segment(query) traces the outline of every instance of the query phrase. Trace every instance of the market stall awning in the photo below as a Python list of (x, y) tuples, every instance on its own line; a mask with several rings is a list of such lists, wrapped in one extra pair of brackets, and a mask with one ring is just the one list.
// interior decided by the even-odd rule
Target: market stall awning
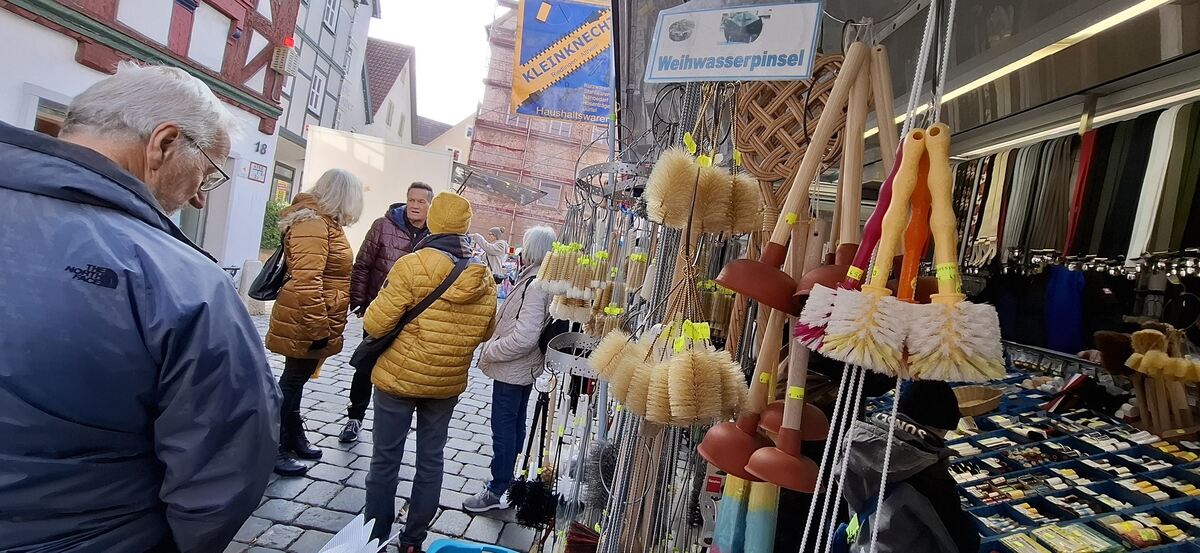
[(467, 188), (483, 192), (497, 198), (502, 198), (520, 205), (529, 205), (540, 199), (546, 192), (530, 187), (493, 175), (488, 174), (481, 170), (455, 161), (453, 165), (451, 181), (454, 186), (460, 189)]

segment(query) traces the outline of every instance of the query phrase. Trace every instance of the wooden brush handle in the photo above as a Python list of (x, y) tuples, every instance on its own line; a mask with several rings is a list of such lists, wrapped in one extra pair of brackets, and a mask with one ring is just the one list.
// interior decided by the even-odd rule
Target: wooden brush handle
[(834, 246), (846, 243), (856, 244), (860, 242), (859, 230), (859, 212), (861, 204), (864, 149), (865, 145), (863, 137), (868, 110), (868, 102), (871, 94), (870, 83), (870, 70), (860, 70), (851, 90), (844, 133), (845, 143), (843, 154), (843, 169), (840, 177), (841, 185), (839, 242)]
[(950, 169), (949, 151), (951, 131), (945, 123), (938, 123), (927, 129), (926, 147), (929, 159), (928, 184), (932, 199), (932, 212), (930, 218), (930, 227), (934, 241), (934, 261), (938, 285), (938, 294), (933, 300), (942, 303), (954, 303), (963, 299), (957, 261), (957, 235), (955, 218), (952, 203), (952, 179)]
[(805, 347), (794, 347), (790, 353), (789, 366), (782, 424), (782, 428), (800, 431), (801, 427), (803, 408), (805, 400), (805, 389), (810, 351)]
[(882, 220), (882, 229), (875, 261), (868, 286), (877, 293), (891, 295), (886, 287), (899, 241), (906, 227), (909, 214), (909, 202), (917, 184), (920, 160), (925, 150), (925, 129), (914, 129), (904, 138), (903, 149), (903, 158), (893, 182), (891, 200)]
[[(863, 280), (873, 252), (878, 243), (882, 228), (882, 218), (890, 205), (893, 185), (899, 165), (893, 165), (887, 177), (880, 188), (876, 204), (863, 229), (862, 240), (844, 280), (839, 286), (843, 289), (858, 290)], [(903, 163), (903, 148), (896, 151), (896, 163)]]
[(803, 158), (781, 210), (781, 214), (769, 241), (781, 246), (786, 246), (789, 235), (789, 219), (798, 218), (801, 209), (808, 209), (808, 197), (809, 189), (816, 175), (827, 148), (828, 142), (836, 130), (837, 123), (848, 100), (850, 89), (868, 56), (868, 49), (862, 42), (854, 42), (848, 50), (832, 90), (810, 139)]
[(768, 385), (778, 365), (780, 347), (782, 343), (782, 333), (785, 320), (785, 314), (778, 310), (771, 310), (764, 335), (760, 347), (754, 375), (749, 392), (749, 412), (760, 415), (768, 402), (768, 396), (771, 392)]
[(931, 197), (926, 178), (929, 166), (928, 155), (922, 157), (919, 165), (917, 185), (912, 197), (910, 221), (904, 235), (904, 255), (898, 281), (897, 298), (903, 301), (914, 302), (916, 283), (920, 264), (925, 253), (930, 233), (929, 219), (931, 207)]
[(872, 48), (870, 66), (873, 95), (881, 154), (885, 173), (890, 173), (896, 162), (896, 154), (899, 142), (896, 130), (892, 83), (886, 48), (880, 44)]

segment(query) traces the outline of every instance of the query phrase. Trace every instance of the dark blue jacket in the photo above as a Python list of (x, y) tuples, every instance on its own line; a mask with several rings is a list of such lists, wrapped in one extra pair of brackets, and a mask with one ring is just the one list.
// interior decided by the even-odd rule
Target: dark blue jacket
[(279, 392), (270, 373), (262, 343), (228, 276), (169, 220), (144, 184), (96, 151), (0, 123), (0, 304), (0, 552), (222, 551), (260, 500), (277, 450)]

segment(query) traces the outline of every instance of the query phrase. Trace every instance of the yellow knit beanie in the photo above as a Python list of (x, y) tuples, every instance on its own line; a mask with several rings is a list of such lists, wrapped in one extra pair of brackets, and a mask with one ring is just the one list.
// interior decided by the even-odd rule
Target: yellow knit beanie
[(453, 192), (443, 191), (435, 196), (430, 206), (427, 218), (427, 225), (431, 233), (438, 234), (465, 234), (469, 228), (472, 216), (472, 210), (470, 202), (462, 196)]

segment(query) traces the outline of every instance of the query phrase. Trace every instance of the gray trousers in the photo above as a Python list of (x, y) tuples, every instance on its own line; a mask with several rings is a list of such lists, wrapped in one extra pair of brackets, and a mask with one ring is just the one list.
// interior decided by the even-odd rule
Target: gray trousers
[(399, 541), (404, 544), (422, 544), (439, 505), (443, 478), (444, 462), (443, 452), (447, 441), (448, 428), (458, 398), (437, 399), (401, 398), (376, 389), (373, 432), (374, 449), (366, 484), (365, 519), (376, 521), (371, 536), (383, 540), (391, 535), (391, 527), (395, 519), (395, 498), (407, 437), (412, 424), (415, 411), (417, 418), (416, 469), (405, 527)]

